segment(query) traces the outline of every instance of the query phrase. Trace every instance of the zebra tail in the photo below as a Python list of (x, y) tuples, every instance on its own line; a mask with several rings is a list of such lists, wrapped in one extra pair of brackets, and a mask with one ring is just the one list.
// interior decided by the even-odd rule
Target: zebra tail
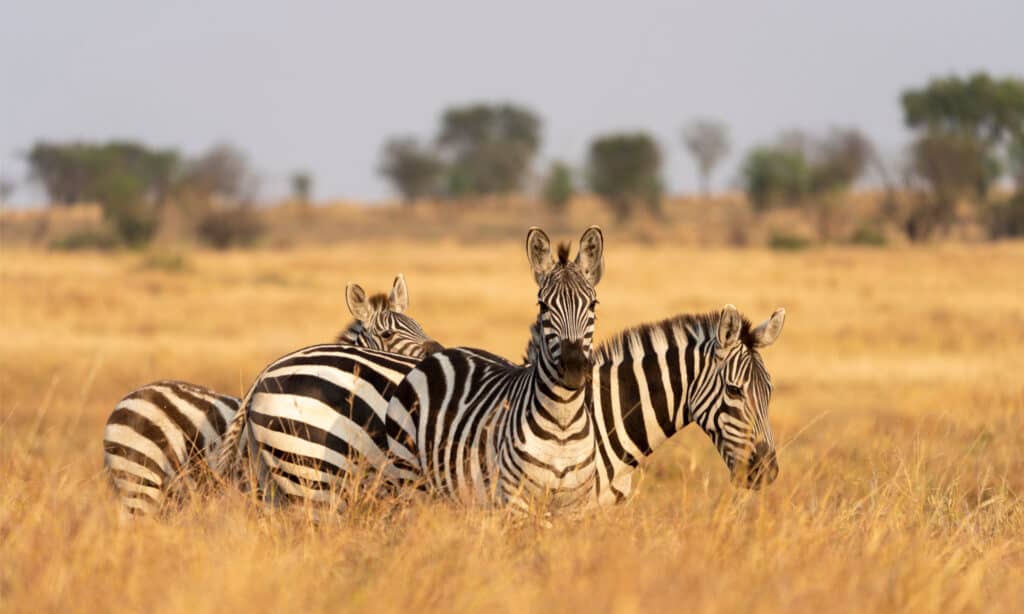
[(222, 439), (221, 445), (215, 454), (212, 464), (212, 469), (215, 475), (224, 478), (241, 474), (241, 464), (243, 456), (239, 444), (245, 431), (251, 399), (255, 385), (248, 390)]

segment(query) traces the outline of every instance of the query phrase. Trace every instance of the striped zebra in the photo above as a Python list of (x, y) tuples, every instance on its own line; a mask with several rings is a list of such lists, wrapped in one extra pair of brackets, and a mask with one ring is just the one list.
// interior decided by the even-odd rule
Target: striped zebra
[[(774, 343), (782, 331), (786, 311), (780, 308), (756, 328), (729, 304), (722, 311), (705, 314), (681, 314), (659, 322), (643, 324), (618, 334), (596, 348), (586, 392), (586, 409), (595, 426), (597, 473), (592, 498), (580, 503), (605, 506), (620, 503), (631, 494), (631, 476), (640, 463), (683, 427), (695, 422), (711, 439), (738, 486), (757, 489), (774, 481), (779, 470), (768, 414), (772, 385), (760, 350)], [(416, 387), (415, 370), (392, 399), (387, 412), (387, 432), (397, 461), (412, 475), (420, 468), (447, 464), (448, 473), (464, 474), (454, 479), (436, 469), (426, 477), (442, 492), (450, 495), (453, 485), (465, 480), (464, 473), (476, 471), (466, 443), (474, 431), (490, 427), (465, 424), (463, 414), (435, 415), (434, 420), (461, 442), (453, 449), (436, 451), (442, 431), (417, 409), (407, 411), (410, 402), (416, 409), (466, 392), (437, 381)], [(527, 363), (540, 361), (544, 338), (539, 326), (534, 323), (527, 351)], [(452, 350), (428, 358), (417, 370), (438, 362)], [(475, 453), (492, 454), (486, 446)], [(470, 480), (487, 479), (484, 474)]]
[[(240, 405), (241, 400), (201, 386), (179, 381), (166, 380), (149, 384), (132, 392), (119, 402), (109, 417), (104, 430), (104, 464), (124, 508), (131, 513), (153, 513), (169, 500), (181, 500), (196, 488), (209, 482), (211, 461)], [(423, 357), (425, 349), (438, 347), (425, 334), (417, 322), (403, 313), (408, 308), (408, 290), (403, 275), (395, 279), (390, 295), (381, 294), (368, 297), (358, 284), (349, 284), (346, 288), (346, 302), (355, 320), (339, 334), (339, 341), (358, 346), (382, 349)]]
[(597, 432), (598, 468), (597, 501), (601, 506), (622, 501), (631, 494), (631, 476), (638, 463), (685, 426), (695, 422), (710, 438), (730, 471), (736, 485), (753, 489), (773, 482), (779, 471), (768, 411), (772, 388), (771, 379), (759, 351), (775, 342), (783, 328), (786, 310), (779, 308), (764, 322), (755, 328), (730, 304), (717, 313), (678, 316), (627, 330), (598, 347), (588, 394)]
[(596, 301), (595, 289), (603, 272), (603, 238), (600, 229), (593, 226), (582, 235), (576, 260), (570, 261), (568, 245), (559, 246), (557, 261), (552, 258), (550, 241), (541, 229), (532, 228), (527, 238), (527, 254), (539, 289), (536, 334), (529, 353), (536, 359), (520, 367), (488, 352), (467, 348), (453, 348), (427, 357), (406, 376), (392, 397), (385, 413), (390, 446), (397, 465), (418, 469), (433, 492), (464, 503), (505, 506), (524, 512), (540, 500), (556, 509), (576, 507), (592, 500), (596, 482), (594, 429), (586, 403), (587, 380), (591, 370)]

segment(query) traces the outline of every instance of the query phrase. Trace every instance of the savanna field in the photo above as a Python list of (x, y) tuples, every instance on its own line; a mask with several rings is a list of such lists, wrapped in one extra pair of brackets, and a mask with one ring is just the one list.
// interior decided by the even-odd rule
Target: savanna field
[(65, 253), (5, 247), (0, 261), (0, 612), (471, 611), (747, 612), (1013, 611), (1024, 598), (1024, 243), (881, 248), (829, 247), (795, 251), (631, 245), (606, 232), (606, 273), (599, 287), (598, 339), (635, 323), (732, 304), (757, 323), (783, 305), (788, 315), (780, 341), (763, 353), (776, 386), (770, 413), (782, 468), (778, 481), (761, 492), (737, 491), (707, 437), (693, 426), (657, 451), (634, 480), (640, 487), (628, 504), (581, 518), (556, 519), (551, 529), (422, 499), (399, 502), (357, 500), (340, 516), (301, 508), (267, 511), (237, 493), (198, 499), (164, 518), (123, 522), (102, 468), (102, 427), (107, 415), (124, 394), (157, 378), (185, 379), (240, 396), (265, 363), (300, 346), (331, 340), (349, 319), (343, 292), (347, 280), (383, 292), (400, 271), (409, 282), (412, 315), (445, 345), (473, 345), (520, 360), (535, 313), (535, 290), (520, 240), (495, 245), (424, 242), (354, 242), (343, 246), (225, 252)]

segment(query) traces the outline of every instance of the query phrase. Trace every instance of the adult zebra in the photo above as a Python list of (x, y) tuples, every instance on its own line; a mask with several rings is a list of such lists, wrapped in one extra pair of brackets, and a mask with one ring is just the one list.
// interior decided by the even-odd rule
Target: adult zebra
[[(241, 400), (205, 387), (181, 381), (165, 380), (152, 383), (135, 390), (120, 401), (108, 418), (104, 431), (104, 464), (124, 508), (131, 513), (149, 513), (157, 511), (167, 499), (180, 499), (207, 478), (214, 453), (239, 407)], [(339, 342), (402, 353), (419, 357), (439, 346), (426, 336), (419, 324), (404, 313), (408, 306), (408, 290), (403, 275), (398, 275), (389, 294), (368, 295), (358, 284), (347, 284), (345, 301), (355, 319), (338, 335)]]
[[(550, 240), (540, 229), (532, 228), (527, 238), (527, 252), (539, 290), (536, 329), (539, 333), (530, 352), (536, 359), (520, 367), (485, 351), (457, 347), (430, 355), (406, 376), (389, 402), (386, 414), (390, 449), (401, 465), (419, 470), (435, 493), (471, 504), (495, 504), (525, 511), (541, 498), (556, 508), (574, 507), (589, 500), (595, 489), (595, 434), (586, 403), (586, 382), (590, 370), (597, 299), (595, 289), (603, 272), (603, 238), (600, 229), (593, 226), (582, 235), (576, 260), (570, 262), (568, 245), (559, 246), (557, 262), (552, 258)], [(413, 436), (401, 438), (402, 430)]]
[[(758, 488), (775, 480), (779, 470), (768, 414), (772, 384), (760, 350), (777, 341), (783, 327), (786, 311), (780, 308), (755, 328), (730, 304), (717, 313), (678, 315), (660, 322), (644, 324), (620, 333), (597, 347), (586, 392), (586, 409), (596, 428), (597, 474), (593, 498), (582, 502), (587, 505), (608, 505), (620, 502), (631, 494), (631, 476), (642, 459), (654, 453), (659, 446), (684, 427), (694, 422), (710, 437), (739, 487)], [(426, 467), (428, 480), (442, 493), (451, 493), (447, 473), (472, 471), (472, 454), (460, 453), (446, 458), (430, 451), (438, 432), (431, 421), (443, 421), (448, 433), (456, 432), (461, 415), (426, 414), (419, 409), (444, 399), (451, 389), (433, 382), (433, 386), (414, 386), (420, 377), (416, 372), (444, 357), (434, 354), (408, 375), (400, 391), (395, 394), (387, 411), (387, 428), (393, 452), (412, 474), (418, 465)], [(544, 335), (535, 323), (527, 351), (527, 363), (544, 360), (537, 352), (544, 347)], [(463, 448), (471, 435), (455, 434)], [(476, 453), (491, 453), (478, 447)]]
[[(250, 456), (261, 489), (271, 499), (329, 501), (338, 487), (358, 487), (365, 468), (390, 483), (416, 481), (422, 476), (417, 461), (391, 457), (385, 425), (388, 400), (417, 361), (376, 352), (324, 345), (289, 354), (267, 367), (250, 390), (234, 423), (247, 419)], [(545, 480), (574, 485), (574, 492), (585, 491), (593, 481), (593, 430), (583, 408), (583, 389), (589, 368), (596, 302), (593, 287), (601, 277), (603, 241), (600, 229), (593, 227), (584, 233), (576, 262), (568, 262), (568, 247), (560, 248), (558, 264), (552, 258), (550, 240), (541, 229), (530, 229), (526, 248), (539, 289), (539, 319), (547, 335), (542, 361), (527, 367), (516, 367), (498, 357), (479, 350), (461, 349), (443, 354), (474, 363), (473, 383), (484, 382), (475, 401), (479, 410), (497, 415), (504, 406), (514, 407), (536, 459), (549, 459), (556, 450), (581, 457), (569, 478), (565, 458), (552, 459), (553, 471)], [(230, 466), (235, 446), (225, 446), (223, 466)], [(562, 444), (550, 445), (549, 437), (561, 437)], [(504, 460), (515, 465), (521, 459), (508, 457)]]

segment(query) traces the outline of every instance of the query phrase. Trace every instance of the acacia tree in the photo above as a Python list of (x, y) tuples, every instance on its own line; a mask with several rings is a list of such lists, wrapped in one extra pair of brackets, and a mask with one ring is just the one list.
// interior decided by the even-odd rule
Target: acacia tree
[(436, 193), (439, 179), (444, 168), (444, 164), (436, 152), (421, 145), (415, 137), (395, 137), (386, 142), (382, 148), (379, 173), (390, 181), (397, 192), (401, 194), (405, 204), (410, 205), (419, 199)]
[(636, 203), (642, 203), (656, 214), (660, 214), (660, 201), (662, 194), (662, 181), (660, 175), (661, 157), (660, 150), (655, 140), (647, 133), (617, 133), (598, 137), (591, 143), (587, 165), (587, 177), (591, 189), (608, 203), (620, 221), (629, 217)]
[[(934, 229), (945, 229), (952, 223), (954, 206), (957, 199), (972, 194), (979, 200), (984, 200), (992, 183), (1002, 175), (1005, 169), (1013, 170), (1014, 152), (1024, 141), (1024, 80), (1017, 78), (994, 79), (984, 72), (978, 72), (966, 78), (956, 76), (934, 79), (923, 87), (905, 91), (901, 98), (905, 123), (918, 134), (911, 148), (914, 174), (927, 186), (927, 193), (908, 221), (907, 229), (912, 238), (928, 238)], [(1018, 181), (1018, 191), (1024, 195), (1024, 186)]]
[(704, 197), (710, 196), (710, 177), (715, 168), (727, 154), (729, 150), (728, 128), (722, 123), (712, 119), (696, 119), (683, 129), (682, 138), (684, 145), (696, 161), (700, 178), (700, 190)]

